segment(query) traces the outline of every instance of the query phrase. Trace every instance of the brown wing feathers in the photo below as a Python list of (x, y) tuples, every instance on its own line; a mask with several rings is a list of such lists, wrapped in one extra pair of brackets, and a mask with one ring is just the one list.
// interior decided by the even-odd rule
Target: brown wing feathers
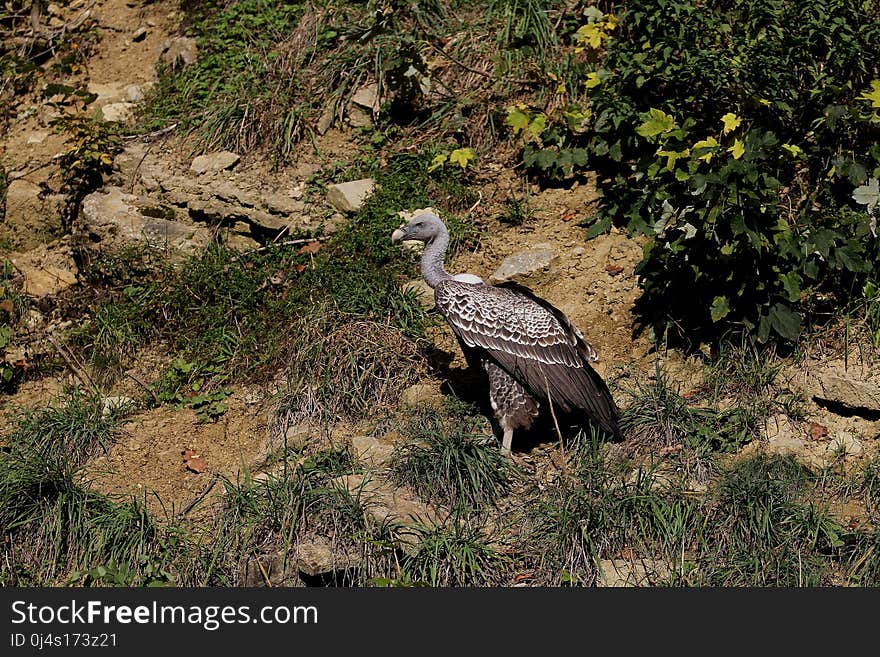
[(468, 346), (485, 350), (485, 354), (523, 384), (534, 396), (550, 400), (564, 412), (581, 411), (608, 433), (617, 434), (617, 408), (605, 383), (589, 364), (595, 353), (563, 313), (522, 285), (507, 283), (497, 286), (479, 286), (446, 280), (435, 288), (435, 300), (458, 338)]

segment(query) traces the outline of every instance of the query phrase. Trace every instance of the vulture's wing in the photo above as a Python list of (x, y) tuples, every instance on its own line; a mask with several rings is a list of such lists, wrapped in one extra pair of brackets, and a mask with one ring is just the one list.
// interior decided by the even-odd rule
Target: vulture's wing
[(550, 400), (565, 412), (579, 410), (612, 435), (617, 435), (617, 408), (605, 383), (588, 363), (595, 358), (595, 352), (562, 312), (524, 286), (512, 283), (496, 286), (474, 285), (447, 279), (435, 288), (435, 302), (458, 338), (469, 347), (481, 349), (537, 397)]

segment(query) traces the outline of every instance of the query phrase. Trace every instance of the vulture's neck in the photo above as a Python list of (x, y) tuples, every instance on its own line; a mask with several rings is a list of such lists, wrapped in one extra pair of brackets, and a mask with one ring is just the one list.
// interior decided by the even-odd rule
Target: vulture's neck
[(435, 288), (441, 281), (453, 279), (451, 275), (444, 270), (444, 258), (449, 242), (449, 236), (445, 227), (431, 242), (427, 243), (421, 259), (421, 272), (423, 277), (430, 287)]

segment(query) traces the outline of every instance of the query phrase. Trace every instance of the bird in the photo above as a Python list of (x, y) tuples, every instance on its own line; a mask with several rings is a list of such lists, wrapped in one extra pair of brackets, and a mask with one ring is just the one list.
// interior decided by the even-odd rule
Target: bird
[(619, 438), (619, 411), (605, 382), (590, 364), (598, 359), (597, 352), (585, 341), (582, 333), (563, 312), (525, 286), (514, 282), (487, 285), (478, 276), (471, 274), (449, 274), (443, 266), (450, 238), (447, 227), (436, 213), (427, 211), (418, 213), (391, 234), (392, 244), (413, 240), (426, 244), (421, 259), (421, 276), (433, 290), (436, 305), (455, 335), (469, 365), (483, 368), (489, 381), (489, 399), (495, 418), (503, 433), (501, 451), (510, 456), (514, 430), (528, 430), (539, 415), (543, 403), (548, 406), (556, 423), (556, 410), (584, 418), (610, 437)]

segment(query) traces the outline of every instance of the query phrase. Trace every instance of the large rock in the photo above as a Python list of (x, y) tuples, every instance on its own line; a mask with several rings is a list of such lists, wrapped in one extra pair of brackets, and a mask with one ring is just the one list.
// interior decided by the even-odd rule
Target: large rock
[(530, 277), (549, 269), (553, 261), (557, 257), (549, 244), (540, 244), (530, 250), (519, 252), (507, 257), (498, 268), (490, 277), (491, 282), (498, 283)]
[(77, 283), (78, 269), (73, 257), (69, 240), (65, 238), (54, 243), (41, 245), (32, 250), (22, 254), (13, 254), (10, 258), (14, 267), (24, 276), (23, 289), (25, 293), (33, 297), (41, 297), (57, 294)]
[(64, 196), (56, 194), (46, 194), (40, 186), (24, 179), (15, 179), (9, 183), (6, 195), (6, 213), (0, 225), (0, 237), (21, 250), (26, 250), (63, 234), (62, 212), (64, 204)]
[(190, 168), (193, 172), (200, 175), (209, 172), (216, 172), (233, 168), (240, 160), (240, 155), (227, 151), (220, 151), (199, 156), (194, 159)]
[[(173, 262), (207, 247), (212, 237), (207, 227), (190, 225), (156, 216), (146, 216), (138, 207), (156, 206), (152, 201), (128, 194), (118, 187), (108, 187), (103, 190), (86, 196), (82, 204), (77, 230), (81, 246), (89, 251), (101, 251), (118, 252), (132, 246), (142, 246), (165, 251)], [(161, 214), (161, 208), (155, 208), (148, 213), (152, 215)]]
[(426, 384), (413, 384), (402, 391), (400, 399), (400, 403), (403, 408), (413, 409), (418, 408), (438, 408), (442, 407), (444, 398), (437, 386)]
[(395, 448), (393, 444), (386, 440), (366, 435), (356, 435), (351, 437), (351, 442), (352, 450), (357, 460), (371, 466), (377, 467), (387, 464), (390, 460)]
[(831, 368), (811, 373), (808, 383), (809, 390), (814, 398), (842, 405), (851, 409), (866, 409), (873, 412), (880, 412), (880, 380), (871, 380), (858, 377), (841, 369)]
[(328, 202), (334, 207), (343, 212), (355, 212), (361, 207), (366, 199), (373, 191), (375, 183), (373, 179), (362, 179), (343, 183), (333, 184), (328, 187), (327, 196)]
[[(381, 478), (363, 474), (352, 474), (340, 477), (334, 480), (335, 485), (339, 486), (358, 499), (368, 515), (379, 525), (394, 525), (402, 527), (414, 526), (441, 526), (449, 514), (438, 508), (432, 508), (420, 501), (407, 488), (396, 486)], [(400, 540), (407, 543), (408, 537), (403, 535)]]

